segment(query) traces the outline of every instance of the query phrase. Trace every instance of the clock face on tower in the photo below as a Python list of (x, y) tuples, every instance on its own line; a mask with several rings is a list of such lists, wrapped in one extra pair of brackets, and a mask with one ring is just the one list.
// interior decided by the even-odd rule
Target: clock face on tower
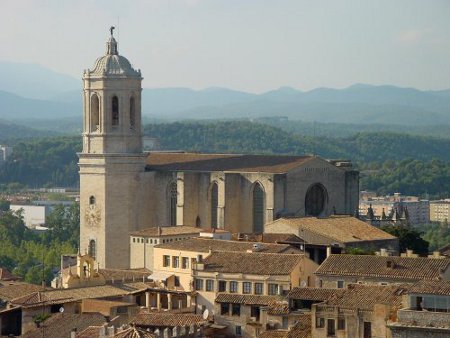
[(85, 215), (85, 219), (87, 224), (91, 226), (95, 226), (98, 225), (101, 219), (101, 217), (100, 208), (96, 205), (89, 205), (86, 210)]

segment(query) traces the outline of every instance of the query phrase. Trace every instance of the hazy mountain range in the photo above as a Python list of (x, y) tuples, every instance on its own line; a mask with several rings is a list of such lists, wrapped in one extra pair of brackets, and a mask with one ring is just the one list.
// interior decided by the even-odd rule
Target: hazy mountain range
[[(222, 88), (210, 88), (198, 91), (186, 88), (172, 88), (144, 89), (142, 107), (144, 116), (169, 119), (197, 119), (252, 118), (285, 116), (293, 119), (331, 123), (427, 125), (436, 124), (450, 124), (450, 90), (436, 91), (422, 91), (411, 88), (401, 88), (393, 86), (375, 86), (363, 84), (356, 84), (344, 89), (320, 88), (305, 92), (286, 87), (260, 94), (254, 94)], [(81, 81), (37, 65), (0, 62), (0, 119), (12, 121), (20, 119), (58, 119), (79, 116), (81, 120)]]

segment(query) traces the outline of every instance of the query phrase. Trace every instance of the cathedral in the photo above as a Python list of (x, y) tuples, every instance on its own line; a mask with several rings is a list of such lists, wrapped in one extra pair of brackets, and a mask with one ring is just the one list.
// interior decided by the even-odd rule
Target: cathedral
[(83, 71), (83, 149), (79, 154), (80, 192), (80, 249), (95, 258), (101, 268), (130, 268), (130, 232), (158, 226), (187, 225), (205, 228), (220, 228), (235, 233), (263, 233), (265, 224), (283, 216), (310, 216), (323, 217), (332, 214), (354, 214), (358, 207), (359, 174), (348, 161), (326, 160), (316, 156), (294, 156), (190, 153), (184, 152), (144, 152), (142, 146), (141, 103), (142, 78), (141, 71), (133, 68), (128, 60), (118, 52), (118, 45), (111, 29), (111, 35), (106, 45), (106, 54), (97, 59), (93, 68)]

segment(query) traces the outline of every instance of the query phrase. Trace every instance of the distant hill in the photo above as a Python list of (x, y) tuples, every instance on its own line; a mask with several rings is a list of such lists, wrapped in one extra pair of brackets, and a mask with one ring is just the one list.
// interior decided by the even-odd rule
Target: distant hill
[(75, 90), (77, 89), (81, 90), (81, 81), (67, 75), (56, 72), (42, 66), (35, 64), (16, 63), (12, 62), (0, 61), (0, 91), (7, 91), (24, 97), (44, 100), (48, 100), (62, 92)]
[[(310, 91), (300, 91), (293, 88), (284, 87), (261, 94), (255, 94), (218, 87), (196, 90), (185, 88), (145, 88), (142, 92), (142, 110), (144, 116), (171, 120), (190, 119), (225, 119), (273, 117), (287, 116), (292, 120), (302, 120), (307, 122), (359, 124), (402, 125), (416, 126), (445, 124), (450, 126), (450, 90), (434, 91), (423, 91), (412, 88), (401, 88), (387, 85), (377, 86), (362, 84), (357, 84), (343, 89), (318, 88)], [(82, 105), (81, 81), (37, 65), (0, 62), (0, 119), (21, 118), (41, 119), (81, 115)]]
[(6, 145), (11, 145), (11, 141), (13, 141), (17, 139), (34, 138), (48, 136), (57, 134), (56, 132), (42, 131), (15, 124), (10, 123), (8, 122), (0, 121), (0, 143), (6, 143)]

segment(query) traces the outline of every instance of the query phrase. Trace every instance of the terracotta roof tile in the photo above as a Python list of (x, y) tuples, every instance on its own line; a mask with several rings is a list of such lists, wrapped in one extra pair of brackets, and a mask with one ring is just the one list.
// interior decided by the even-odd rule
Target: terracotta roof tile
[(450, 260), (446, 259), (421, 258), (399, 257), (389, 257), (366, 255), (333, 255), (329, 256), (315, 272), (316, 275), (354, 276), (375, 277), (380, 277), (398, 279), (423, 280), (439, 280), (442, 272), (450, 266)]
[(299, 229), (304, 229), (339, 242), (348, 243), (364, 241), (383, 240), (396, 239), (396, 237), (389, 234), (354, 217), (348, 216), (331, 216), (326, 218), (308, 217), (303, 217), (281, 218), (265, 226), (271, 227), (276, 229), (276, 224), (287, 224)]
[(245, 295), (241, 294), (223, 293), (218, 293), (216, 297), (215, 302), (220, 303), (229, 303), (249, 305), (255, 305), (268, 306), (272, 302), (279, 301), (283, 299), (283, 298), (279, 296), (257, 295)]
[(298, 254), (279, 254), (254, 252), (250, 253), (246, 252), (212, 252), (204, 261), (204, 271), (209, 271), (231, 273), (240, 273), (260, 275), (289, 275), (299, 264), (304, 257), (304, 255)]
[(422, 280), (408, 288), (408, 293), (428, 294), (433, 295), (439, 295), (450, 296), (450, 281), (446, 281)]
[(20, 279), (18, 277), (13, 275), (10, 271), (5, 268), (0, 267), (0, 281), (5, 281), (16, 280)]
[(22, 283), (20, 284), (16, 284), (1, 286), (0, 289), (0, 299), (2, 299), (8, 301), (12, 299), (42, 290), (42, 286), (32, 284)]
[(336, 289), (314, 288), (302, 288), (296, 287), (291, 290), (288, 295), (288, 299), (298, 299), (316, 301), (324, 301), (328, 299), (333, 296), (342, 294), (345, 291), (342, 289)]
[[(54, 314), (41, 325), (43, 325), (46, 338), (53, 338), (70, 337), (70, 333), (75, 327), (78, 331), (82, 331), (91, 326), (98, 326), (106, 323), (105, 317), (97, 313), (87, 314), (65, 314), (57, 313), (59, 314)], [(39, 338), (43, 337), (42, 329), (40, 327), (21, 336), (25, 338)]]
[(117, 338), (156, 338), (157, 336), (151, 333), (140, 328), (135, 327), (131, 327), (129, 328), (118, 332), (112, 337)]
[(310, 156), (262, 155), (223, 154), (212, 154), (164, 152), (154, 152), (149, 154), (147, 161), (147, 170), (182, 171), (194, 171), (209, 172), (214, 171), (237, 172), (256, 172), (279, 173), (285, 173), (314, 158)]
[(127, 295), (146, 290), (150, 286), (145, 283), (139, 282), (130, 283), (111, 285), (97, 286), (80, 288), (66, 289), (60, 289), (45, 291), (40, 291), (10, 300), (13, 305), (19, 305), (25, 307), (30, 307), (39, 306), (43, 304), (60, 304), (82, 300), (82, 299), (110, 297)]
[(130, 235), (134, 236), (149, 237), (159, 237), (179, 235), (184, 235), (193, 234), (191, 235), (199, 234), (202, 230), (201, 228), (189, 226), (163, 226), (161, 227), (154, 227), (145, 229), (138, 231), (131, 232)]
[(200, 314), (171, 313), (169, 312), (147, 312), (143, 311), (136, 315), (130, 322), (132, 324), (141, 327), (168, 327), (183, 326), (195, 324), (197, 325), (207, 323)]
[(403, 285), (397, 286), (380, 286), (362, 285), (352, 284), (341, 294), (330, 298), (323, 303), (329, 306), (335, 306), (344, 309), (358, 309), (371, 311), (376, 304), (382, 304), (389, 305), (396, 308), (400, 308), (402, 304), (402, 297), (407, 291), (407, 286)]
[(283, 300), (279, 301), (273, 301), (269, 302), (267, 312), (270, 315), (285, 315), (289, 314), (290, 311), (288, 302), (286, 300)]
[[(253, 250), (255, 243), (251, 242), (237, 241), (213, 239), (209, 238), (194, 237), (185, 240), (156, 245), (155, 248), (161, 248), (175, 250), (199, 252), (203, 252), (207, 253), (211, 250), (219, 251), (242, 252), (246, 252), (249, 250)], [(293, 248), (290, 245), (286, 244), (259, 243), (261, 248), (259, 252), (272, 253), (282, 253)]]

